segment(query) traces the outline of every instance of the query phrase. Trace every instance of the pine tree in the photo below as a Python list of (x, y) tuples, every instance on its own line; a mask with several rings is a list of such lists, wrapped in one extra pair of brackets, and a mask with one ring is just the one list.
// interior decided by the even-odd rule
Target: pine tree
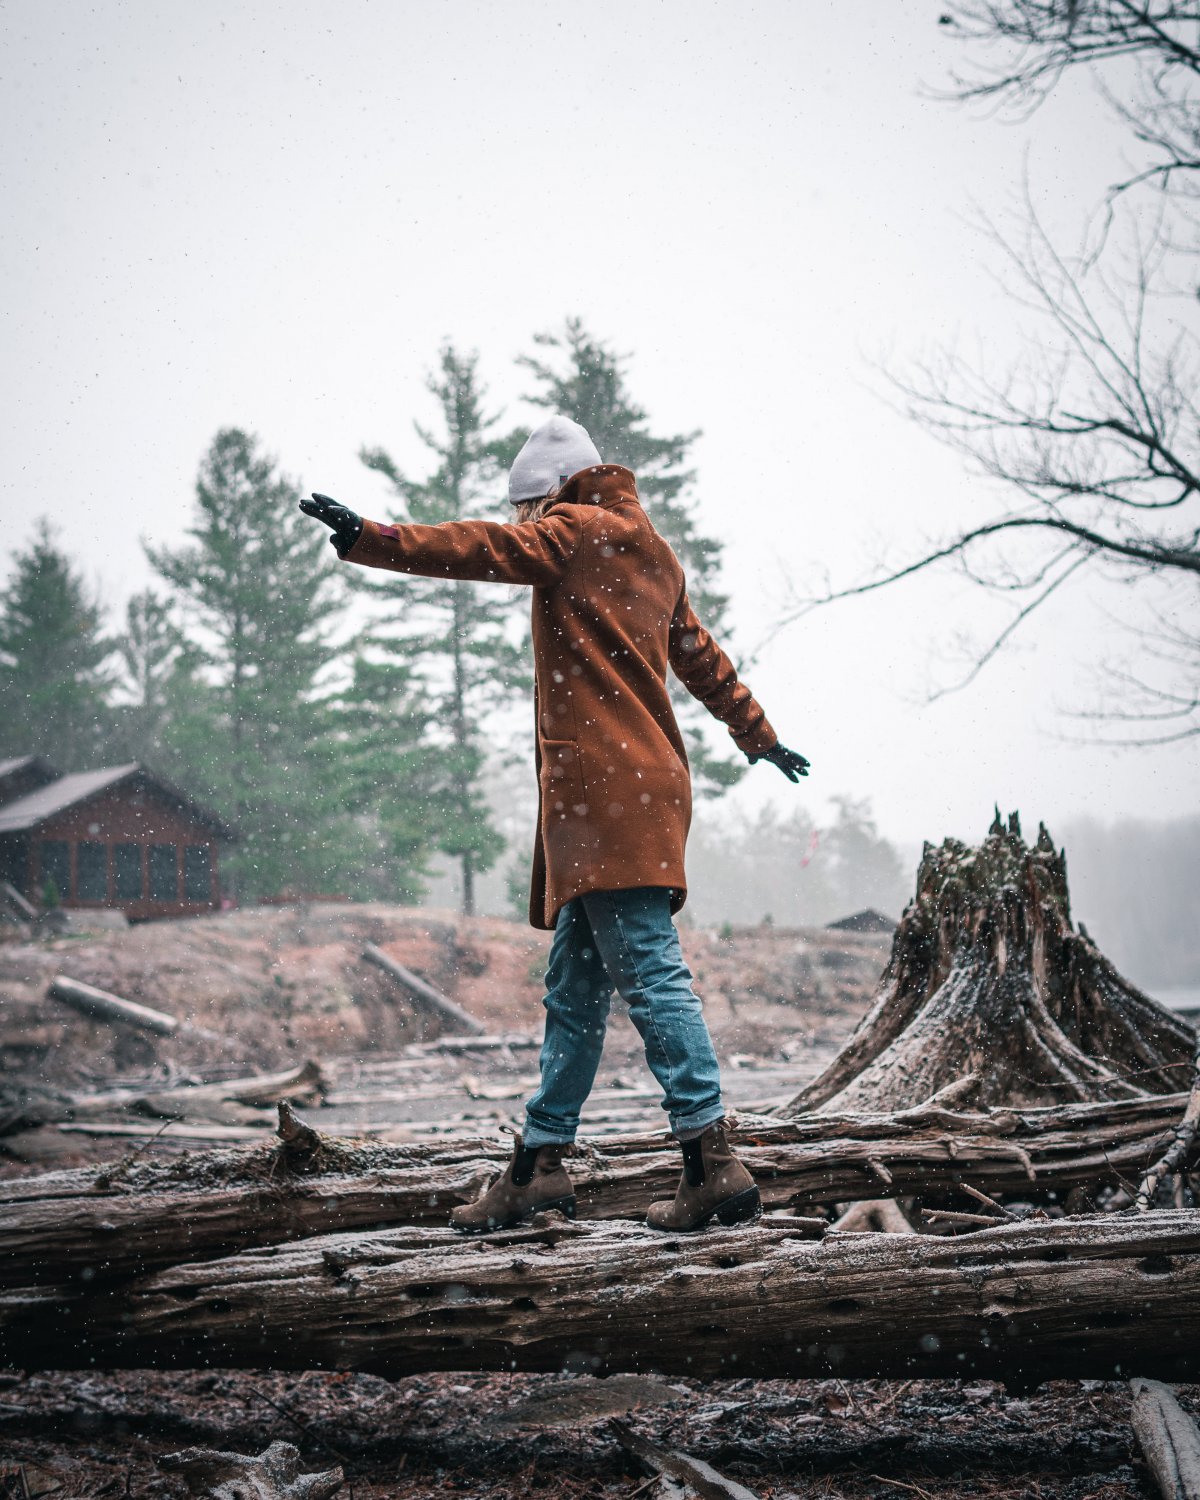
[(342, 649), (334, 636), (345, 595), (336, 571), (326, 565), (324, 534), (297, 510), (299, 491), (260, 450), (256, 437), (235, 428), (219, 431), (202, 462), (196, 488), (197, 506), (188, 546), (147, 550), (154, 567), (173, 588), (189, 634), (165, 691), (174, 708), (164, 734), (164, 758), (236, 825), (241, 837), (227, 864), (241, 893), (260, 896), (298, 885), (325, 890), (344, 879), (352, 840), (349, 816), (342, 804), (336, 738), (320, 678)]
[[(675, 551), (686, 573), (689, 596), (700, 620), (720, 642), (724, 638), (728, 599), (719, 589), (722, 543), (703, 534), (695, 520), (694, 470), (688, 467), (690, 451), (700, 432), (655, 436), (649, 429), (648, 413), (631, 398), (626, 381), (627, 356), (620, 355), (591, 335), (578, 318), (570, 318), (561, 333), (535, 335), (534, 341), (549, 357), (523, 356), (517, 362), (531, 373), (537, 385), (525, 395), (531, 404), (559, 412), (581, 423), (587, 429), (605, 462), (623, 464), (636, 474), (640, 496), (653, 523)], [(747, 769), (745, 761), (713, 754), (704, 735), (708, 714), (672, 679), (672, 695), (687, 742), (695, 786), (700, 793), (720, 793), (736, 783)], [(528, 434), (522, 431), (509, 438), (504, 453), (513, 453)]]
[[(430, 717), (423, 688), (409, 664), (389, 658), (385, 647), (382, 656), (362, 650), (355, 657), (350, 679), (329, 705), (336, 718), (334, 733), (343, 807), (355, 817), (355, 862), (363, 872), (362, 885), (377, 898), (414, 904), (425, 892), (429, 853), (436, 845), (439, 826), (441, 751), (429, 738)], [(360, 644), (368, 649), (379, 644), (369, 637)]]
[(0, 596), (0, 754), (11, 756), (34, 753), (48, 757), (62, 772), (93, 768), (102, 753), (110, 712), (112, 642), (103, 635), (101, 607), (60, 547), (48, 523), (40, 522), (37, 540), (16, 554), (10, 580)]
[[(490, 868), (505, 846), (489, 815), (483, 789), (488, 743), (481, 724), (516, 690), (529, 687), (529, 666), (513, 629), (514, 613), (523, 603), (506, 590), (462, 581), (385, 575), (367, 584), (379, 597), (396, 606), (381, 637), (393, 661), (405, 665), (426, 683), (435, 736), (443, 746), (440, 783), (434, 791), (439, 821), (438, 848), (460, 865), (463, 913), (474, 914), (476, 875)], [(490, 434), (496, 420), (485, 416), (475, 354), (461, 354), (447, 344), (427, 385), (439, 404), (444, 437), (417, 426), (418, 434), (436, 457), (436, 467), (426, 480), (409, 480), (383, 449), (363, 449), (360, 456), (368, 467), (386, 476), (410, 521), (434, 524), (476, 516), (491, 503), (500, 469)]]
[(172, 703), (172, 687), (184, 640), (167, 601), (151, 589), (132, 596), (127, 603), (125, 629), (115, 641), (119, 671), (117, 686), (121, 697), (114, 711), (112, 742), (115, 754), (121, 759), (160, 764)]

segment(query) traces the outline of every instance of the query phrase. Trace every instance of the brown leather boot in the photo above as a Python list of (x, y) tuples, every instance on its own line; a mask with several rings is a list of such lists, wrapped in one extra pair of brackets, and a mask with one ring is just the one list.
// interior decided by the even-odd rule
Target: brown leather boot
[(515, 1139), (512, 1157), (501, 1176), (473, 1203), (455, 1207), (450, 1216), (450, 1226), (464, 1233), (484, 1233), (511, 1227), (528, 1219), (536, 1212), (555, 1209), (574, 1219), (576, 1210), (576, 1199), (571, 1181), (562, 1164), (563, 1157), (573, 1148), (565, 1145), (525, 1147), (519, 1134)]
[(726, 1121), (720, 1121), (707, 1128), (699, 1138), (681, 1142), (684, 1159), (684, 1171), (674, 1200), (654, 1202), (647, 1212), (646, 1223), (655, 1229), (668, 1232), (691, 1231), (702, 1228), (715, 1216), (722, 1224), (731, 1225), (755, 1218), (761, 1213), (761, 1202), (758, 1188), (749, 1172), (731, 1151), (725, 1136)]

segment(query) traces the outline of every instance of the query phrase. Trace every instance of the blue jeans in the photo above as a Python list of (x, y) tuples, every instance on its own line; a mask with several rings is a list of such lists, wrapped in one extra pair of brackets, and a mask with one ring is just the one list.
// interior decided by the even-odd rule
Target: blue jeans
[(580, 1123), (580, 1111), (593, 1086), (602, 1051), (613, 988), (629, 1005), (631, 1017), (643, 1040), (647, 1061), (664, 1094), (663, 1105), (676, 1136), (694, 1136), (723, 1116), (718, 1063), (671, 917), (668, 888), (647, 887), (589, 893), (566, 902), (557, 915), (546, 975), (546, 1029), (540, 1056), (541, 1086), (526, 1106), (524, 1141), (529, 1146), (572, 1142)]

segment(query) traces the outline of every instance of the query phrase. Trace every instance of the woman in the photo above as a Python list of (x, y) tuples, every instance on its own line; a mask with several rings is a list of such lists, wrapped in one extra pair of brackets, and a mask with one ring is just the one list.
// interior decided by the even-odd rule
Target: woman
[(668, 666), (728, 729), (749, 760), (770, 759), (793, 781), (808, 771), (806, 759), (782, 746), (762, 710), (691, 609), (680, 564), (641, 506), (631, 471), (604, 463), (582, 426), (556, 415), (531, 435), (509, 473), (514, 524), (480, 521), (394, 526), (365, 521), (322, 494), (301, 502), (301, 509), (331, 526), (338, 556), (351, 562), (421, 575), (531, 586), (539, 807), (530, 903), (531, 925), (554, 932), (548, 963), (540, 1087), (526, 1106), (525, 1126), (503, 1175), (474, 1203), (454, 1209), (451, 1224), (468, 1233), (509, 1227), (548, 1207), (574, 1215), (575, 1195), (564, 1165), (598, 1067), (613, 989), (628, 1003), (684, 1159), (676, 1198), (649, 1206), (647, 1223), (670, 1232), (750, 1219), (760, 1211), (759, 1190), (727, 1144), (718, 1065), (672, 919), (686, 899), (684, 850), (692, 806), (688, 762), (666, 687)]

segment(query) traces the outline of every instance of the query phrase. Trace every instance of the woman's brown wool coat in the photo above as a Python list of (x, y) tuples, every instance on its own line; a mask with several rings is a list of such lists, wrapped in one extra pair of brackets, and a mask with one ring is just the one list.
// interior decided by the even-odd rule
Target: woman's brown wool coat
[(686, 899), (684, 852), (691, 812), (691, 786), (685, 747), (669, 700), (666, 678), (668, 665), (750, 755), (775, 745), (777, 736), (731, 663), (691, 610), (681, 565), (640, 504), (633, 474), (621, 466), (602, 465), (575, 474), (539, 520), (520, 524), (477, 521), (391, 526), (368, 521), (345, 559), (364, 565), (429, 576), (532, 586), (539, 807), (529, 917), (534, 928), (551, 929), (562, 904), (591, 891), (666, 886), (676, 912)]

